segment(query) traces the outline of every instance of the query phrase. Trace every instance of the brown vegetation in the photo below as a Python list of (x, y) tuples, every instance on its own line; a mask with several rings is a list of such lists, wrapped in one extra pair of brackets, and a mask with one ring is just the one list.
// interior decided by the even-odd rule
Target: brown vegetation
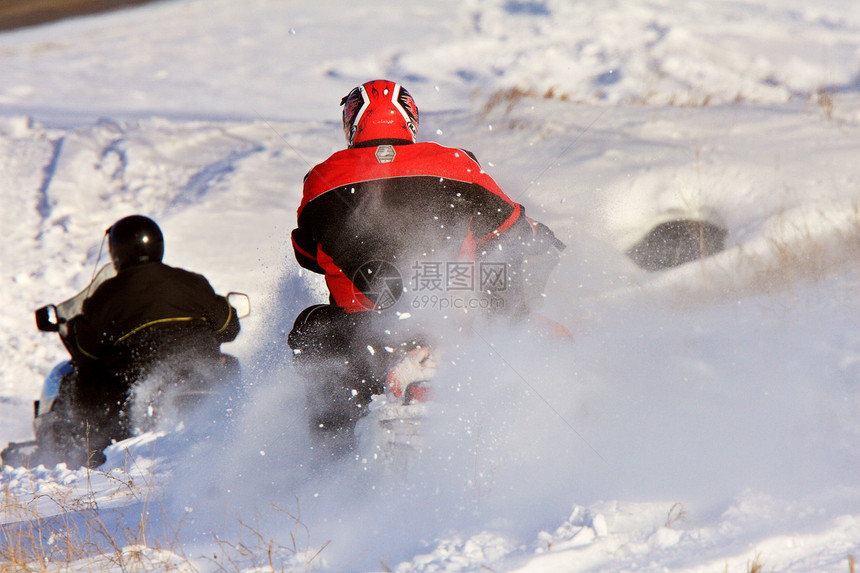
[(76, 16), (109, 11), (120, 8), (143, 4), (153, 0), (0, 0), (0, 31), (38, 25), (53, 21)]

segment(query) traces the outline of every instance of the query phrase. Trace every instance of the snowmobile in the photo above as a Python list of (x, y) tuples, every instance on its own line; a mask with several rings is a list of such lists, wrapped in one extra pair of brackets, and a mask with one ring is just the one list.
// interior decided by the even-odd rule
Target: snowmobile
[[(437, 345), (419, 343), (405, 349), (396, 350), (397, 355), (388, 371), (383, 393), (372, 396), (365, 415), (358, 420), (355, 430), (358, 445), (359, 459), (381, 463), (392, 472), (402, 474), (408, 472), (410, 463), (419, 455), (425, 446), (425, 423), (433, 408), (433, 384), (442, 351)], [(572, 339), (572, 334), (562, 323), (538, 313), (531, 313), (530, 319), (539, 336), (559, 340)]]
[[(64, 461), (71, 465), (97, 467), (105, 459), (100, 450), (94, 453), (88, 446), (89, 435), (80, 435), (81, 421), (75, 417), (70, 396), (77, 379), (77, 371), (70, 359), (55, 365), (44, 381), (39, 399), (34, 401), (34, 440), (10, 443), (0, 454), (2, 465), (32, 467)], [(123, 426), (143, 431), (152, 429), (169, 414), (175, 417), (197, 405), (223, 388), (226, 381), (239, 376), (239, 363), (236, 357), (222, 352), (219, 363), (202, 366), (196, 365), (185, 370), (167, 369), (165, 375), (139, 380), (133, 387), (129, 408), (116, 414), (126, 419), (113, 421)], [(44, 306), (35, 311), (36, 326), (41, 332), (57, 332), (63, 342), (67, 344), (68, 322), (81, 312), (85, 300), (105, 281), (116, 275), (113, 264), (106, 264), (98, 271), (89, 285), (79, 293), (63, 302)], [(250, 315), (250, 299), (245, 293), (231, 292), (227, 294), (228, 302), (235, 308), (240, 319)], [(92, 436), (94, 443), (99, 443), (98, 436)], [(117, 425), (108, 428), (116, 433)]]
[(413, 456), (422, 450), (424, 444), (422, 432), (424, 421), (429, 411), (433, 380), (438, 359), (438, 351), (426, 345), (418, 345), (402, 354), (389, 369), (383, 393), (372, 396), (365, 415), (357, 422), (355, 432), (358, 442), (358, 447), (361, 459), (378, 461), (396, 471), (404, 472)]

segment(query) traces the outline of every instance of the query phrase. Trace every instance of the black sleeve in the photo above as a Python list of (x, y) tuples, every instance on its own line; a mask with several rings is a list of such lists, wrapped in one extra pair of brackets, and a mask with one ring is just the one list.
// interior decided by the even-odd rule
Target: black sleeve
[(539, 307), (550, 275), (558, 263), (561, 251), (566, 247), (546, 225), (533, 220), (525, 215), (525, 210), (521, 208), (521, 215), (514, 224), (496, 239), (501, 247), (498, 251), (494, 249), (485, 249), (485, 260), (506, 263), (506, 280), (503, 288), (504, 292), (499, 294), (505, 298), (504, 310), (512, 315), (525, 314)]
[(316, 259), (317, 243), (306, 229), (300, 227), (293, 230), (291, 235), (292, 243), (296, 259), (301, 266), (316, 273), (325, 274), (324, 270), (319, 264)]
[(520, 215), (511, 227), (504, 232), (497, 238), (505, 247), (511, 251), (513, 257), (518, 259), (533, 254), (540, 254), (546, 252), (560, 253), (567, 247), (562, 241), (558, 239), (549, 227), (527, 216), (524, 207), (520, 206)]
[(226, 296), (218, 295), (209, 282), (203, 275), (189, 271), (178, 270), (189, 288), (188, 292), (193, 298), (193, 302), (190, 298), (184, 303), (192, 313), (201, 313), (215, 334), (216, 340), (220, 343), (228, 342), (234, 340), (240, 331), (240, 325), (236, 310), (229, 303)]
[(235, 339), (239, 333), (241, 329), (236, 309), (231, 305), (225, 296), (217, 295), (214, 290), (206, 279), (200, 276), (205, 286), (201, 288), (201, 295), (206, 297), (206, 303), (205, 316), (215, 334), (216, 338), (219, 343), (229, 342)]
[(215, 330), (217, 342), (222, 343), (232, 341), (238, 336), (241, 328), (236, 309), (229, 304), (225, 297), (219, 297), (228, 310), (228, 318)]
[(67, 335), (62, 340), (72, 359), (75, 364), (80, 366), (97, 360), (101, 358), (104, 352), (105, 342), (103, 337), (99, 335), (86, 318), (81, 314), (74, 316), (68, 323), (67, 328)]
[(566, 248), (566, 245), (559, 239), (555, 235), (549, 227), (537, 221), (527, 218), (532, 226), (534, 230), (533, 242), (540, 248), (546, 247), (547, 248), (551, 247), (560, 252)]

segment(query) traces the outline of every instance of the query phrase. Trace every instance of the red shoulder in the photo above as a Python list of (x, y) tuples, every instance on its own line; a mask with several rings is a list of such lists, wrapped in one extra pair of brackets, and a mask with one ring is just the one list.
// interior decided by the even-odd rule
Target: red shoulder
[(513, 201), (502, 191), (494, 180), (485, 172), (472, 154), (462, 149), (443, 146), (433, 142), (421, 142), (413, 144), (348, 149), (337, 152), (311, 170), (305, 178), (303, 196), (299, 211), (310, 201), (330, 190), (366, 181), (400, 177), (427, 176), (445, 178), (477, 184), (514, 206)]

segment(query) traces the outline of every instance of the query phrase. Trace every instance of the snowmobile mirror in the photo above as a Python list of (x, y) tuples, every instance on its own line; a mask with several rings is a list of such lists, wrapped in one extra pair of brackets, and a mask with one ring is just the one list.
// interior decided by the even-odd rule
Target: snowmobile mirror
[(241, 319), (246, 317), (251, 313), (250, 303), (250, 299), (248, 295), (244, 293), (230, 291), (227, 296), (228, 303), (236, 309), (237, 313), (237, 317)]
[(57, 309), (55, 305), (51, 304), (40, 308), (34, 312), (37, 326), (40, 331), (49, 332), (59, 332), (60, 320), (57, 313)]

